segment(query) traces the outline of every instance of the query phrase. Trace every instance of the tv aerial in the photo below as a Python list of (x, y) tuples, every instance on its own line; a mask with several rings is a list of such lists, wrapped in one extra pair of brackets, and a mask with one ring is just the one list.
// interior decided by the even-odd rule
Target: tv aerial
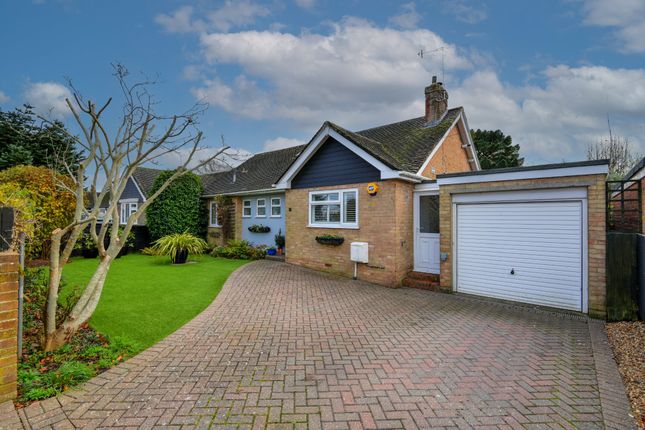
[(446, 81), (445, 80), (445, 46), (441, 46), (441, 47), (428, 51), (422, 46), (417, 53), (418, 57), (423, 60), (426, 55), (438, 54), (439, 52), (441, 55), (441, 64), (442, 82)]

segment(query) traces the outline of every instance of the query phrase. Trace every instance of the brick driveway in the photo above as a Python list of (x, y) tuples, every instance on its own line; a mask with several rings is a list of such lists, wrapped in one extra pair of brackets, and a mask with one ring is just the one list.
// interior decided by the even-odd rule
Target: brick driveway
[(264, 261), (248, 264), (233, 274), (213, 304), (194, 320), (149, 350), (90, 381), (79, 391), (33, 405), (19, 412), (23, 423), (35, 428), (112, 427), (365, 429), (374, 428), (630, 428), (625, 395), (607, 346), (601, 323), (543, 311), (533, 311), (475, 299), (410, 289), (390, 289), (325, 275), (284, 264)]

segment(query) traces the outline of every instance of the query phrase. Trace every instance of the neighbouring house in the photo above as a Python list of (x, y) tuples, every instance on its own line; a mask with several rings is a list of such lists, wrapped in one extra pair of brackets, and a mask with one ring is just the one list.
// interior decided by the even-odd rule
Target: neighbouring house
[[(222, 244), (231, 238), (244, 239), (256, 244), (273, 245), (273, 236), (281, 230), (286, 237), (286, 262), (390, 286), (408, 285), (578, 311), (601, 317), (606, 313), (605, 276), (605, 183), (608, 167), (606, 160), (481, 171), (463, 107), (448, 108), (448, 92), (435, 78), (425, 90), (425, 115), (415, 118), (353, 132), (331, 122), (325, 122), (307, 145), (257, 154), (233, 170), (201, 176), (209, 212), (209, 243)], [(362, 264), (351, 260), (352, 243), (368, 255)], [(268, 233), (252, 233), (249, 227), (261, 225), (270, 228)]]

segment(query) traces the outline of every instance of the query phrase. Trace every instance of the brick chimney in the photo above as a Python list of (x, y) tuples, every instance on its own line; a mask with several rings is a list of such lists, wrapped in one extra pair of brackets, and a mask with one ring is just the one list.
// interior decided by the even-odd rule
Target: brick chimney
[(441, 82), (437, 82), (437, 77), (433, 76), (431, 85), (425, 88), (425, 115), (426, 125), (433, 125), (442, 119), (447, 109), (448, 103), (448, 93), (444, 88)]

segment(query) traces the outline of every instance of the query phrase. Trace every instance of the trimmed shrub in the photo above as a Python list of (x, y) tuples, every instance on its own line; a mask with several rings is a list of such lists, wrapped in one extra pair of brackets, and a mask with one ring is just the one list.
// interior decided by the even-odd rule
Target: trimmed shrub
[(253, 246), (248, 241), (242, 240), (231, 240), (226, 247), (215, 247), (211, 253), (211, 255), (231, 259), (244, 259), (253, 260), (265, 258), (266, 252), (266, 246)]
[[(187, 173), (172, 182), (150, 205), (146, 210), (147, 224), (153, 241), (168, 235), (187, 232), (198, 236), (202, 231), (202, 205), (201, 201), (202, 185), (200, 177), (192, 173)], [(153, 185), (151, 193), (156, 192), (175, 171), (165, 171), (158, 176)]]
[(27, 193), (34, 209), (35, 227), (34, 232), (27, 245), (27, 253), (30, 258), (46, 258), (49, 252), (50, 237), (53, 230), (65, 227), (73, 220), (76, 202), (75, 195), (67, 189), (75, 189), (72, 179), (64, 175), (55, 172), (45, 167), (23, 166), (17, 166), (0, 172), (0, 184), (9, 185), (15, 189), (23, 190)]

